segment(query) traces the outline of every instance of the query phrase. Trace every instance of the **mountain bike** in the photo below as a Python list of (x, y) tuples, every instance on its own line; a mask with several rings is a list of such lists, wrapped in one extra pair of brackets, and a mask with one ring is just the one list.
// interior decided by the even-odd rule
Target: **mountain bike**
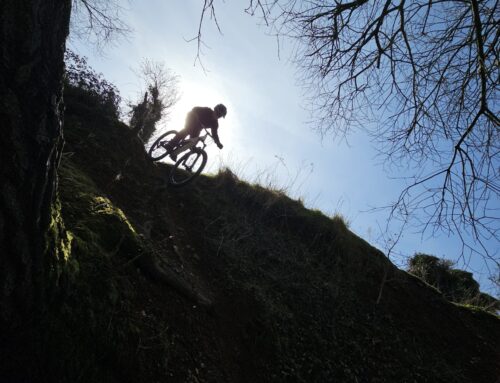
[(180, 141), (175, 147), (171, 148), (169, 146), (170, 141), (174, 138), (177, 133), (174, 129), (163, 134), (153, 143), (148, 152), (150, 158), (154, 161), (158, 161), (169, 155), (174, 162), (174, 166), (170, 169), (167, 181), (171, 186), (183, 186), (194, 180), (201, 172), (205, 166), (208, 158), (205, 149), (207, 145), (206, 140), (209, 136), (213, 139), (207, 128), (204, 128), (205, 134)]

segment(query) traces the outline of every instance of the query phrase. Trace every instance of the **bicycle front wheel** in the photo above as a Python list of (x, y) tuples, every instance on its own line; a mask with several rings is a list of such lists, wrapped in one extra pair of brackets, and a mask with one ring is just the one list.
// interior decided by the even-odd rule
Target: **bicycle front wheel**
[(202, 148), (194, 148), (177, 160), (170, 173), (169, 178), (169, 183), (173, 186), (184, 186), (190, 182), (199, 175), (205, 166), (207, 161), (207, 154)]
[(177, 135), (177, 131), (173, 130), (167, 132), (163, 134), (153, 143), (148, 152), (150, 159), (154, 161), (157, 161), (162, 159), (169, 154), (169, 150), (167, 147), (168, 143)]

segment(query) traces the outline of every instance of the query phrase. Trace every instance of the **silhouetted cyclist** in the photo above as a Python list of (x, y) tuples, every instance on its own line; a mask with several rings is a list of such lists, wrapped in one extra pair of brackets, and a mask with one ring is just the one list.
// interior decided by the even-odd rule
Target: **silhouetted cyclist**
[[(218, 136), (218, 119), (221, 117), (225, 117), (227, 113), (227, 108), (222, 104), (217, 104), (212, 111), (212, 109), (208, 107), (194, 107), (187, 115), (184, 129), (178, 132), (174, 138), (168, 143), (167, 148), (169, 150), (175, 148), (180, 141), (185, 139), (189, 134), (190, 138), (199, 136), (203, 128), (203, 127), (210, 128), (213, 139), (219, 149), (223, 148)], [(174, 156), (170, 156), (175, 160)]]

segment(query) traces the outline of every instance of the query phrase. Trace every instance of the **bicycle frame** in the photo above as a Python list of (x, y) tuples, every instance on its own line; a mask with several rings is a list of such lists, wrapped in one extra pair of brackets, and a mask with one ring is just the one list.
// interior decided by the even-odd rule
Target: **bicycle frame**
[(204, 141), (208, 138), (206, 137), (211, 137), (212, 139), (212, 136), (208, 131), (206, 127), (204, 127), (205, 133), (204, 135), (187, 139), (181, 142), (179, 146), (170, 153), (171, 154), (177, 155), (188, 150), (189, 150), (198, 145), (198, 143), (202, 143), (199, 147), (204, 150), (208, 144)]

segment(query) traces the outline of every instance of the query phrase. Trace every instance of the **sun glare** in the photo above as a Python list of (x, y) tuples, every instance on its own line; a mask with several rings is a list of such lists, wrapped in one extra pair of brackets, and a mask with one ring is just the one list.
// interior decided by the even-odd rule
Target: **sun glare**
[(212, 108), (219, 103), (227, 103), (223, 96), (215, 89), (209, 85), (205, 86), (198, 84), (187, 82), (182, 82), (180, 86), (181, 93), (181, 97), (178, 103), (174, 106), (171, 117), (167, 124), (169, 129), (181, 130), (184, 126), (186, 115), (194, 106), (204, 106)]

